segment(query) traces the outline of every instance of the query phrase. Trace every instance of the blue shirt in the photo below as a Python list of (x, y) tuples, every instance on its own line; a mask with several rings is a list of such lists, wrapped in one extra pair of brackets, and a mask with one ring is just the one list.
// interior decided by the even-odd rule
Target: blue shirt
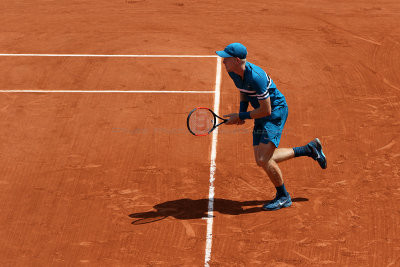
[(256, 110), (260, 105), (258, 100), (262, 100), (266, 99), (270, 96), (271, 108), (272, 112), (277, 109), (283, 107), (287, 107), (287, 104), (284, 95), (277, 89), (275, 84), (265, 71), (259, 67), (249, 62), (246, 62), (243, 81), (240, 75), (238, 75), (233, 72), (229, 72), (230, 77), (231, 77), (239, 91), (246, 95), (250, 103)]

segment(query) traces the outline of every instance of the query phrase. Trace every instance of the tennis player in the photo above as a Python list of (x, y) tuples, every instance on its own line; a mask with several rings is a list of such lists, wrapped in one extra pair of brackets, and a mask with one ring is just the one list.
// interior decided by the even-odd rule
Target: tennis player
[[(285, 187), (281, 171), (277, 163), (282, 162), (297, 157), (306, 156), (310, 157), (318, 162), (321, 168), (327, 169), (327, 161), (318, 138), (301, 147), (289, 148), (278, 148), (280, 142), (281, 136), (288, 114), (288, 107), (284, 96), (276, 87), (273, 81), (263, 69), (251, 63), (246, 61), (247, 54), (247, 50), (245, 46), (239, 43), (232, 43), (225, 47), (224, 51), (216, 51), (217, 55), (223, 58), (223, 62), (229, 75), (240, 92), (240, 108), (239, 113), (234, 113), (223, 116), (229, 120), (225, 123), (232, 125), (237, 124), (241, 125), (247, 120), (254, 119), (253, 140), (253, 144), (255, 159), (258, 166), (262, 167), (276, 188), (276, 197), (271, 201), (262, 206), (264, 210), (277, 210), (281, 208), (288, 207), (292, 204), (291, 198)], [(255, 109), (247, 112), (249, 103)]]

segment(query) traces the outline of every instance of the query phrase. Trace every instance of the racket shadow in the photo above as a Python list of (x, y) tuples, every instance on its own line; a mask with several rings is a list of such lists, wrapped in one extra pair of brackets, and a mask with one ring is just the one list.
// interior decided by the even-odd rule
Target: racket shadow
[[(154, 210), (145, 212), (129, 214), (129, 217), (135, 219), (132, 223), (133, 225), (137, 225), (157, 222), (169, 217), (182, 220), (196, 219), (200, 219), (208, 216), (208, 199), (199, 199), (195, 200), (189, 199), (179, 199), (177, 200), (169, 201), (158, 204), (154, 206)], [(254, 213), (264, 211), (261, 206), (270, 200), (235, 201), (226, 199), (216, 198), (214, 201), (214, 211), (222, 214), (237, 215)], [(293, 198), (292, 201), (297, 202), (308, 201), (308, 198)]]

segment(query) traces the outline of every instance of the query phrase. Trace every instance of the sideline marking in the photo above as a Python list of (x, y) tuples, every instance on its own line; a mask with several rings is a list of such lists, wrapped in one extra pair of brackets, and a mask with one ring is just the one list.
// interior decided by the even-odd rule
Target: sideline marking
[(149, 90), (143, 91), (133, 91), (109, 90), (95, 91), (97, 90), (92, 91), (86, 90), (0, 90), (0, 93), (215, 93), (215, 91), (153, 91)]
[[(216, 166), (217, 141), (218, 133), (218, 128), (216, 128), (213, 133), (212, 140), (211, 154), (210, 163), (210, 174), (209, 197), (208, 205), (207, 228), (206, 242), (205, 257), (205, 266), (209, 267), (209, 262), (211, 258), (212, 239), (213, 221), (214, 197), (214, 186)], [(221, 72), (221, 59), (219, 56), (217, 59), (217, 68), (215, 88), (214, 107), (214, 112), (219, 113), (220, 97)]]
[(12, 56), (39, 57), (150, 57), (148, 58), (156, 57), (154, 58), (159, 57), (163, 58), (167, 57), (178, 58), (215, 58), (219, 56), (213, 55), (117, 55), (95, 54), (0, 54), (0, 56)]

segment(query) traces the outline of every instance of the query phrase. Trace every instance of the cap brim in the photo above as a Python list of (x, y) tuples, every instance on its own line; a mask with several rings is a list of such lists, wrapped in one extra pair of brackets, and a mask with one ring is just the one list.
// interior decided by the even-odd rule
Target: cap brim
[(224, 51), (216, 51), (216, 54), (221, 57), (223, 58), (232, 57), (232, 56)]

